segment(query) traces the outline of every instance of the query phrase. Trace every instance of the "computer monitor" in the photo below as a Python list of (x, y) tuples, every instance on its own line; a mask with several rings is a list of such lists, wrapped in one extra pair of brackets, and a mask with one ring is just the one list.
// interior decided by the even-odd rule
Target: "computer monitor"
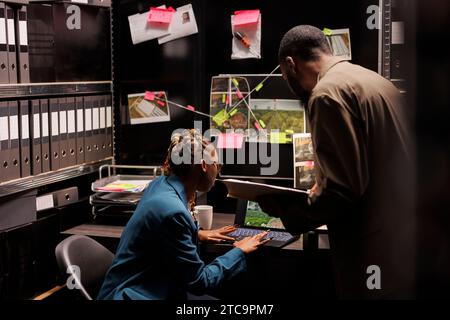
[(238, 240), (249, 236), (253, 236), (264, 231), (268, 232), (266, 237), (270, 239), (264, 246), (280, 248), (298, 239), (300, 235), (294, 235), (287, 231), (279, 218), (272, 217), (262, 211), (257, 202), (255, 202), (244, 200), (239, 200), (236, 214), (235, 223), (240, 226), (236, 230), (228, 235)]

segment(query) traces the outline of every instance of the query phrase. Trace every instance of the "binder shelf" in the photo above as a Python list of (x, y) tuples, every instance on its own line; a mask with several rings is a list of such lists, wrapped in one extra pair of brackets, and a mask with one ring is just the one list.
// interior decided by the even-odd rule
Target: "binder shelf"
[(69, 179), (93, 173), (98, 171), (100, 167), (112, 162), (112, 158), (106, 159), (97, 162), (54, 171), (37, 175), (10, 181), (4, 183), (0, 183), (0, 197), (2, 197), (18, 193), (46, 185), (63, 181)]
[(43, 96), (47, 97), (51, 96), (72, 95), (80, 95), (112, 92), (112, 81), (105, 81), (97, 82), (93, 82), (69, 82), (47, 83), (10, 84), (0, 84), (0, 97), (2, 100), (11, 99), (40, 97)]

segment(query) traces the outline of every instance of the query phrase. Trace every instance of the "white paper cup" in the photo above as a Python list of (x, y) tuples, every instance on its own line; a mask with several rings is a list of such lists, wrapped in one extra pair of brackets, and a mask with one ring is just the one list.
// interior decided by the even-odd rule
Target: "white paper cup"
[(213, 207), (208, 205), (199, 205), (194, 207), (194, 215), (197, 220), (198, 224), (198, 227), (202, 229), (209, 230), (212, 228), (213, 216)]

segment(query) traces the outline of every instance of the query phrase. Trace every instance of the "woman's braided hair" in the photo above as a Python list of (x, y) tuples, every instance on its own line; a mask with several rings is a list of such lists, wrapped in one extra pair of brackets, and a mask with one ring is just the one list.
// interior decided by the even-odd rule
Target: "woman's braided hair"
[[(205, 148), (210, 144), (209, 140), (203, 137), (197, 129), (186, 129), (181, 132), (174, 133), (171, 138), (171, 142), (167, 154), (166, 158), (162, 167), (165, 175), (175, 174), (180, 177), (184, 177), (190, 175), (195, 164), (195, 153), (202, 155)], [(174, 162), (174, 157), (184, 160), (180, 163)], [(188, 152), (190, 153), (190, 157), (183, 153)]]
[[(167, 154), (166, 158), (162, 166), (162, 169), (165, 175), (173, 174), (179, 177), (189, 177), (192, 173), (196, 164), (195, 161), (195, 154), (199, 151), (201, 155), (211, 142), (202, 136), (200, 132), (196, 129), (186, 129), (181, 132), (174, 133), (171, 138), (171, 142)], [(173, 161), (175, 156), (184, 160), (188, 159), (191, 161), (183, 161), (179, 163)], [(189, 199), (189, 204), (191, 208), (195, 205), (195, 199)], [(190, 157), (185, 155), (185, 151), (190, 153)]]

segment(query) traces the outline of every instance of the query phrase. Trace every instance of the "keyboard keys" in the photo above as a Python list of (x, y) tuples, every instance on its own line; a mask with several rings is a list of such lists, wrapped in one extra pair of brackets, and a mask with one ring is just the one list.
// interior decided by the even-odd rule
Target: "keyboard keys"
[[(238, 228), (233, 232), (228, 235), (237, 239), (237, 240), (241, 240), (241, 239), (246, 237), (253, 236), (261, 232), (261, 230), (245, 228)], [(272, 238), (272, 240), (281, 241), (287, 241), (293, 238), (293, 237), (290, 233), (286, 232), (276, 231), (269, 231), (268, 235), (264, 238)]]

